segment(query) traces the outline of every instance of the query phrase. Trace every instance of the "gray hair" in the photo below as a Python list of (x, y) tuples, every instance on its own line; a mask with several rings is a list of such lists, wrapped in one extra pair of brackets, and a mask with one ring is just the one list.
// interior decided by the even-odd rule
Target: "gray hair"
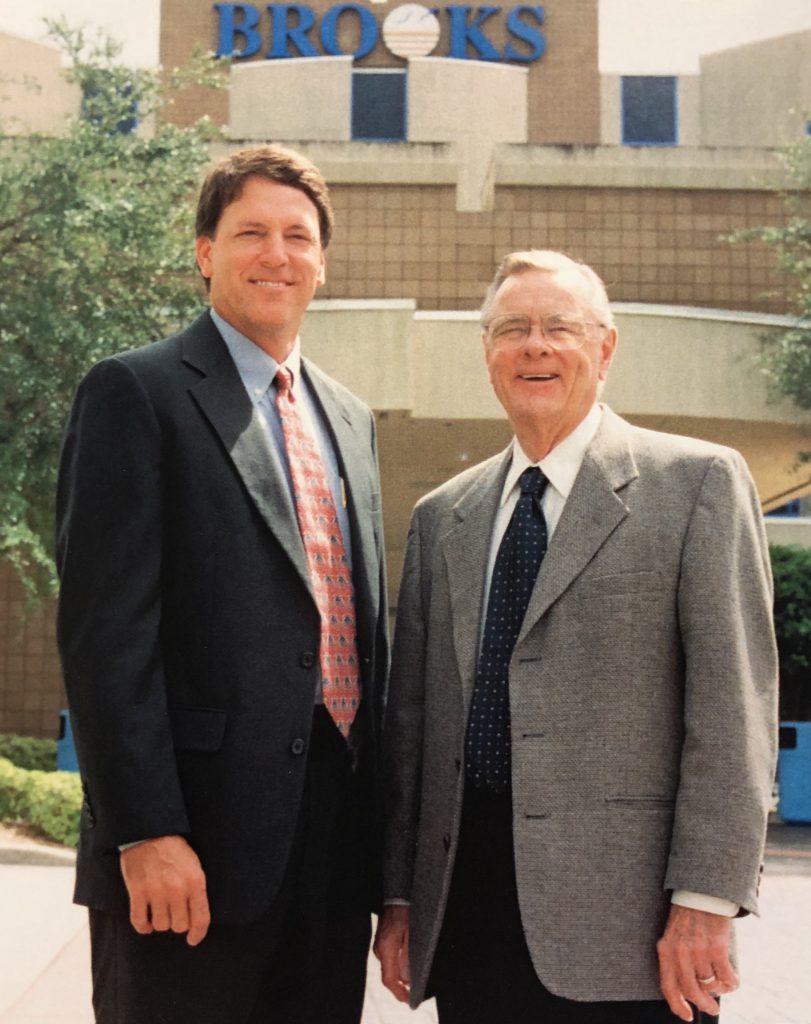
[(560, 252), (549, 250), (529, 250), (510, 253), (503, 258), (486, 293), (481, 312), (482, 325), (486, 324), (497, 291), (508, 278), (528, 271), (539, 270), (558, 275), (573, 276), (586, 286), (587, 300), (592, 312), (602, 325), (611, 328), (615, 326), (605, 286), (600, 277), (586, 264), (575, 260)]

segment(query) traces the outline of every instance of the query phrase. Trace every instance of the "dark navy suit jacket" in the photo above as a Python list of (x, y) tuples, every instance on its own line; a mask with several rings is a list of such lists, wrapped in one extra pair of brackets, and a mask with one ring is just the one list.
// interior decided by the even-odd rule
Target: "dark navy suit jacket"
[[(207, 312), (181, 334), (97, 363), (80, 385), (66, 433), (60, 469), (57, 507), (57, 559), (61, 582), (58, 637), (85, 795), (77, 873), (76, 901), (98, 908), (124, 910), (128, 903), (118, 864), (120, 844), (166, 834), (184, 834), (198, 853), (206, 873), (213, 920), (239, 924), (258, 918), (272, 904), (286, 865), (301, 801), (319, 660), (319, 619), (289, 490), (267, 448), (268, 442), (219, 332)], [(360, 773), (368, 793), (370, 844), (376, 834), (373, 811), (378, 740), (387, 656), (382, 524), (374, 422), (370, 410), (305, 359), (302, 368), (329, 427), (347, 491), (364, 701), (355, 727)]]

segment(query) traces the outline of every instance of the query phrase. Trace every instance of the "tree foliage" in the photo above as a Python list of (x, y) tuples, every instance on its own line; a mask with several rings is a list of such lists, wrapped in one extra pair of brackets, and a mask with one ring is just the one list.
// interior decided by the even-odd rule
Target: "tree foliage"
[(56, 739), (21, 736), (13, 734), (0, 733), (0, 758), (5, 758), (17, 767), (29, 770), (56, 771), (57, 759), (57, 743)]
[(777, 336), (770, 336), (764, 348), (764, 368), (776, 392), (790, 398), (801, 408), (811, 409), (811, 136), (786, 146), (780, 155), (791, 186), (784, 195), (788, 216), (785, 224), (741, 233), (738, 237), (757, 237), (774, 249), (780, 270), (789, 277), (796, 322)]
[(160, 115), (186, 81), (213, 85), (222, 71), (201, 53), (183, 70), (165, 79), (159, 70), (132, 69), (119, 62), (120, 47), (107, 37), (69, 28), (65, 22), (50, 22), (48, 28), (67, 56), (66, 76), (79, 87), (83, 98), (80, 112), (57, 138), (31, 135), (5, 138), (0, 146), (0, 279), (0, 349), (4, 361), (0, 384), (0, 548), (17, 569), (32, 594), (54, 591), (52, 547), (53, 497), (61, 436), (75, 386), (91, 364), (107, 354), (149, 342), (176, 329), (202, 306), (193, 259), (193, 202), (214, 129), (205, 119), (188, 128), (176, 127)]
[(778, 650), (780, 677), (780, 713), (782, 721), (811, 720), (811, 549), (788, 545), (774, 545), (769, 548), (775, 587), (774, 619)]

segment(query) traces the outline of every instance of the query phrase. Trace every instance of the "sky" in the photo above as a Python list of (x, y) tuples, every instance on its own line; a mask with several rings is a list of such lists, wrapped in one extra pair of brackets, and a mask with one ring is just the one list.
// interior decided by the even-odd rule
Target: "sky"
[(811, 28), (811, 2), (807, 0), (600, 0), (600, 68), (602, 72), (618, 74), (698, 74), (700, 54)]
[[(689, 74), (699, 72), (698, 55), (811, 27), (811, 0), (600, 0), (600, 70), (609, 74)], [(158, 60), (158, 35), (160, 0), (140, 0), (136, 3), (124, 3), (120, 0), (0, 0), (0, 30), (33, 38), (42, 38), (42, 18), (64, 14), (72, 25), (86, 23), (105, 28), (124, 45), (124, 60), (137, 65), (155, 65)], [(545, 0), (548, 7), (567, 0)], [(262, 7), (265, 0), (254, 0), (256, 6)], [(399, 0), (388, 0), (391, 9)]]

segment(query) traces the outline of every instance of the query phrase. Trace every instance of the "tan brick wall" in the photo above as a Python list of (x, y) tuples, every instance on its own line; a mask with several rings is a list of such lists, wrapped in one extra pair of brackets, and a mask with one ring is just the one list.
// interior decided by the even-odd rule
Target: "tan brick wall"
[(568, 0), (564, 3), (545, 3), (546, 20), (547, 52), (541, 60), (531, 67), (528, 84), (528, 141), (532, 143), (593, 144), (600, 142), (600, 80), (598, 64), (598, 21), (596, 0)]
[(592, 265), (606, 280), (612, 300), (785, 312), (785, 297), (775, 272), (773, 254), (759, 243), (730, 244), (721, 237), (741, 228), (778, 222), (785, 216), (781, 198), (770, 192), (639, 189), (549, 188), (498, 188), (492, 212), (457, 213), (453, 187), (340, 185), (332, 188), (338, 226), (328, 254), (326, 298), (414, 298), (422, 309), (477, 309), (497, 262), (509, 251), (531, 247), (558, 248)]
[(55, 641), (55, 624), (52, 604), (38, 611), (27, 610), (23, 590), (15, 574), (8, 564), (0, 562), (0, 732), (56, 738), (58, 732), (59, 712), (65, 705)]
[[(548, 46), (542, 58), (528, 65), (517, 64), (528, 69), (528, 140), (535, 143), (594, 144), (600, 142), (600, 85), (598, 63), (598, 0), (568, 0), (545, 6), (545, 23), (541, 28)], [(213, 5), (199, 0), (161, 0), (160, 61), (167, 70), (185, 63), (196, 45), (212, 52), (217, 46), (218, 17)], [(196, 88), (180, 94), (169, 116), (178, 124), (188, 125), (207, 112), (217, 124), (225, 124), (228, 114), (227, 93)], [(505, 5), (501, 17), (495, 15), (484, 23), (481, 30), (501, 53), (511, 39), (519, 51), (525, 47), (511, 38), (506, 28), (506, 14), (514, 5)], [(363, 67), (404, 67), (406, 62), (390, 53), (382, 42), (382, 32), (377, 47), (357, 64)], [(357, 43), (356, 19), (350, 15), (339, 20), (338, 40), (345, 52), (351, 53)], [(270, 18), (264, 3), (254, 2), (261, 15), (257, 27), (264, 44), (253, 60), (264, 60), (270, 44)], [(449, 17), (440, 15), (441, 37), (433, 55), (447, 56), (449, 46)], [(380, 25), (394, 5), (366, 4)], [(308, 4), (319, 16), (335, 5), (335, 0), (308, 0)], [(310, 34), (317, 49), (321, 49), (316, 27)], [(447, 2), (429, 6), (444, 8)]]
[[(168, 71), (181, 66), (189, 59), (196, 46), (207, 52), (214, 52), (217, 43), (216, 28), (216, 15), (212, 4), (193, 0), (161, 0), (161, 10), (159, 56), (161, 66)], [(211, 117), (216, 125), (226, 125), (228, 118), (228, 91), (194, 87), (185, 89), (178, 95), (168, 113), (169, 119), (179, 125), (186, 126), (192, 124), (205, 114)]]

